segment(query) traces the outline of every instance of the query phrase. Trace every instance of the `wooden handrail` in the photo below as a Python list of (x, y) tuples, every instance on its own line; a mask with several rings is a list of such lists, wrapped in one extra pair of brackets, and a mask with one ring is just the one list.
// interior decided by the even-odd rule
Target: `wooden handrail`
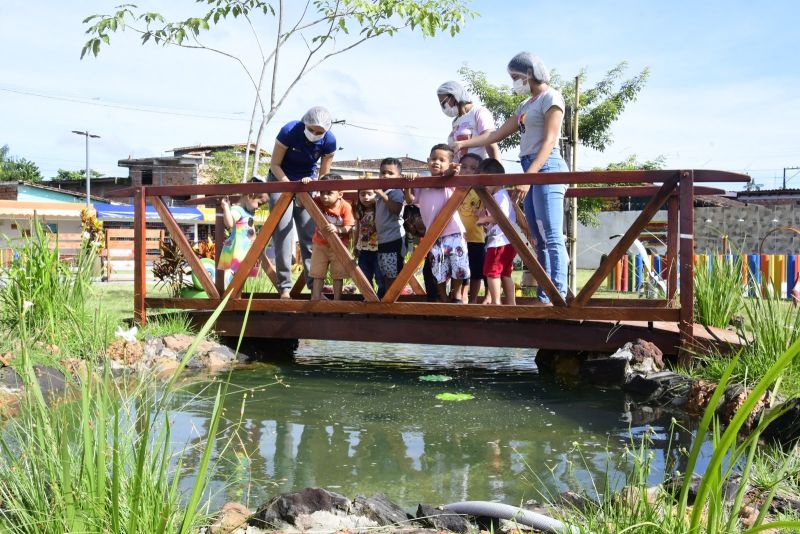
[[(305, 184), (298, 182), (275, 182), (263, 183), (253, 182), (238, 184), (208, 184), (165, 186), (147, 186), (147, 196), (230, 195), (253, 193), (308, 192), (323, 190), (345, 190), (360, 189), (354, 184), (365, 184), (361, 189), (382, 189), (420, 187), (477, 187), (489, 185), (501, 186), (507, 185), (588, 184), (662, 183), (678, 175), (679, 170), (656, 170), (654, 171), (615, 171), (514, 174), (478, 175), (460, 175), (449, 177), (419, 177), (413, 180), (398, 178), (387, 178), (353, 179), (321, 182), (315, 181)], [(746, 183), (750, 181), (750, 176), (722, 171), (696, 171), (694, 182), (721, 182)], [(131, 197), (138, 189), (134, 187), (108, 193), (109, 197)]]

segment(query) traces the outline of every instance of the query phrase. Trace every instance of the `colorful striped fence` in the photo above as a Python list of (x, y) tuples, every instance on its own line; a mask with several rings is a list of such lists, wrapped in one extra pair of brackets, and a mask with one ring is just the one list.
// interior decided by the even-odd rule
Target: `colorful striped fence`
[[(791, 299), (793, 289), (800, 279), (800, 255), (782, 255), (750, 254), (739, 257), (742, 263), (744, 283), (753, 285), (760, 288), (763, 294), (769, 290), (781, 298)], [(646, 276), (645, 263), (663, 279), (667, 278), (665, 257), (658, 255), (648, 255), (646, 260), (639, 254), (628, 254), (625, 258), (621, 259), (607, 278), (606, 287), (609, 291), (626, 292), (637, 292), (641, 290)], [(709, 272), (713, 271), (713, 255), (701, 254), (693, 256), (696, 269), (704, 265), (708, 266)], [(718, 255), (733, 262), (736, 257), (732, 255)]]

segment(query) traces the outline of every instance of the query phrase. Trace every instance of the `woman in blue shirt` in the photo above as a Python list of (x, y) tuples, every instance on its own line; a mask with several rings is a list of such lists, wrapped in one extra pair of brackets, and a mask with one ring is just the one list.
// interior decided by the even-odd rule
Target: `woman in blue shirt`
[[(277, 136), (272, 154), (268, 181), (301, 181), (305, 183), (329, 173), (337, 146), (335, 137), (330, 130), (332, 122), (330, 112), (324, 107), (316, 106), (308, 110), (300, 121), (292, 121), (283, 126)], [(310, 268), (311, 246), (315, 225), (310, 216), (300, 203), (296, 201), (286, 210), (273, 235), (273, 241), (275, 246), (277, 278), (280, 297), (284, 299), (290, 298), (290, 291), (292, 287), (291, 266), (294, 244), (291, 238), (293, 222), (296, 228), (306, 282), (311, 282), (308, 273)], [(268, 201), (272, 210), (281, 193), (272, 193)]]

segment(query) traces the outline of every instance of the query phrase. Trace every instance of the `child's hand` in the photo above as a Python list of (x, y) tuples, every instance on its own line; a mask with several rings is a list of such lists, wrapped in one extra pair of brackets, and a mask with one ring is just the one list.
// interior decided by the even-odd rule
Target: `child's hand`
[(446, 176), (450, 176), (457, 175), (460, 170), (461, 165), (459, 163), (451, 162), (449, 168), (445, 171), (444, 175)]
[(337, 226), (329, 222), (325, 228), (326, 231), (333, 234), (338, 234), (338, 230)]
[(403, 173), (401, 176), (407, 180), (412, 181), (420, 176), (419, 175), (419, 174), (415, 172), (410, 172), (406, 173)]
[(230, 208), (230, 201), (228, 197), (227, 196), (220, 199), (220, 205), (224, 208)]
[(459, 141), (453, 141), (450, 145), (450, 146), (454, 152), (454, 153), (458, 154), (459, 152), (462, 148), (461, 142)]
[(313, 180), (309, 177), (305, 177), (300, 180), (300, 182), (303, 184), (308, 184), (308, 183)]

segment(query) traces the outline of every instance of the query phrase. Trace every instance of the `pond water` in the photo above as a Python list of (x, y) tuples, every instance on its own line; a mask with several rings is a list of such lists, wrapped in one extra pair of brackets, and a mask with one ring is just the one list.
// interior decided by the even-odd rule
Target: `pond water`
[[(293, 362), (234, 370), (231, 374), (224, 427), (242, 418), (237, 438), (217, 454), (223, 461), (211, 489), (218, 504), (234, 499), (255, 507), (277, 493), (313, 486), (326, 488), (350, 497), (381, 491), (410, 511), (420, 502), (435, 505), (464, 500), (488, 500), (515, 504), (566, 490), (602, 492), (608, 478), (610, 488), (622, 487), (627, 472), (625, 448), (639, 444), (646, 434), (652, 442), (654, 483), (662, 477), (666, 461), (671, 417), (650, 417), (646, 424), (631, 419), (623, 392), (583, 386), (568, 386), (538, 375), (534, 361), (535, 350), (497, 349), (420, 345), (390, 345), (302, 340)], [(215, 390), (201, 381), (190, 385), (175, 398), (173, 437), (202, 441)], [(439, 393), (468, 393), (475, 398), (459, 402), (437, 400)], [(420, 379), (433, 373), (453, 378), (445, 382), (428, 382)], [(683, 430), (672, 436), (685, 446), (691, 434)]]

